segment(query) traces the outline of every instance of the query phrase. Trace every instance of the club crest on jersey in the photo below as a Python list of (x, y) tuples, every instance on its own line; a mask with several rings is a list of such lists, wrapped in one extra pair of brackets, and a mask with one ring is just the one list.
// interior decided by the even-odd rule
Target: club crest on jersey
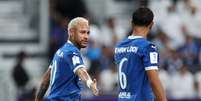
[(80, 62), (80, 61), (79, 57), (74, 55), (72, 58), (73, 64), (74, 65), (81, 63)]
[(156, 52), (150, 52), (150, 62), (154, 64), (157, 63), (158, 63), (158, 53)]

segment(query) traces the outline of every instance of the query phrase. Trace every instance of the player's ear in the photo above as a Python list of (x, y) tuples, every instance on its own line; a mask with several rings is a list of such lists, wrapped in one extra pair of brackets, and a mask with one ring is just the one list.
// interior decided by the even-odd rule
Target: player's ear
[(154, 23), (153, 21), (149, 24), (148, 28), (149, 26), (149, 30), (150, 29), (153, 27)]
[(69, 33), (68, 33), (71, 38), (74, 32), (74, 29), (72, 28), (70, 28), (69, 31)]

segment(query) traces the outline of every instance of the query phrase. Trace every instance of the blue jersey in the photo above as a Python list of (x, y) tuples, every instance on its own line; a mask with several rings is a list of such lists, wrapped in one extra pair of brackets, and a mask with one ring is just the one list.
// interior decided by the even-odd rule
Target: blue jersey
[(64, 46), (59, 49), (55, 54), (51, 64), (50, 66), (51, 70), (51, 78), (50, 82), (51, 88), (48, 98), (51, 101), (80, 101), (81, 81), (77, 75), (76, 76), (75, 71), (79, 68), (85, 67), (80, 53), (79, 49), (73, 45), (69, 40), (68, 43), (64, 44)]
[(120, 89), (118, 97), (118, 101), (154, 101), (154, 96), (146, 72), (148, 70), (157, 70), (158, 68), (158, 63), (159, 57), (156, 46), (144, 38), (140, 36), (129, 36), (128, 38), (121, 42), (116, 45), (115, 50), (115, 61), (118, 66), (118, 74)]

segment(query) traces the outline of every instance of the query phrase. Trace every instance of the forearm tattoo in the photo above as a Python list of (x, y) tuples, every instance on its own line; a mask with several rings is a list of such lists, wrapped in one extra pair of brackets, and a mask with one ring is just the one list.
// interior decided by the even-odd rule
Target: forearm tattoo
[(40, 86), (40, 88), (37, 94), (36, 93), (36, 97), (37, 101), (41, 101), (43, 98), (43, 97), (45, 94), (49, 86), (50, 80), (50, 70), (48, 70), (48, 71), (43, 78), (43, 80)]
[(37, 94), (37, 98), (38, 100), (42, 100), (44, 95), (45, 95), (46, 92), (48, 88), (49, 84), (47, 84), (43, 83), (40, 87), (40, 88)]

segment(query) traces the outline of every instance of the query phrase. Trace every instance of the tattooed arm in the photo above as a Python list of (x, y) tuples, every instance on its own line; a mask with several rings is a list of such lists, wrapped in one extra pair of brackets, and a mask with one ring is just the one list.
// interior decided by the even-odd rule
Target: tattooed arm
[(38, 91), (35, 98), (35, 101), (42, 101), (43, 97), (45, 94), (49, 86), (50, 78), (51, 69), (49, 67), (48, 69), (44, 76), (43, 77), (42, 82)]
[(81, 80), (85, 82), (87, 86), (91, 89), (94, 95), (98, 96), (99, 92), (97, 88), (97, 83), (96, 79), (92, 79), (94, 80), (92, 82), (91, 78), (87, 72), (88, 71), (84, 68), (79, 68), (78, 71), (77, 69), (75, 73), (81, 78)]

